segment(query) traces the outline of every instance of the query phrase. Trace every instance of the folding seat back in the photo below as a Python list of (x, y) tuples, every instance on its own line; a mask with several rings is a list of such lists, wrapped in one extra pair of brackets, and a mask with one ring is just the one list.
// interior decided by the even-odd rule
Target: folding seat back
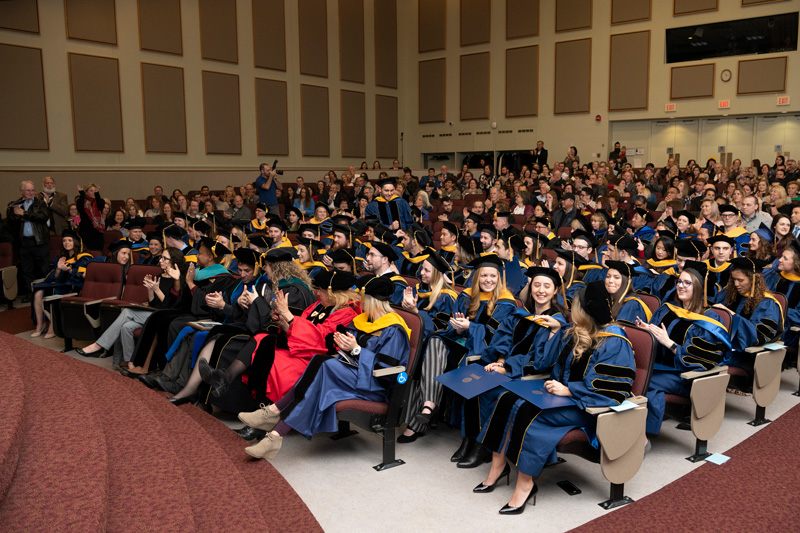
[(419, 283), (419, 279), (413, 276), (409, 276), (403, 275), (402, 277), (404, 278), (407, 283), (409, 287), (415, 287)]
[(633, 394), (636, 396), (644, 396), (647, 390), (655, 361), (658, 344), (652, 333), (645, 329), (630, 325), (624, 325), (623, 328), (627, 337), (631, 342), (634, 354), (636, 375), (633, 386)]
[[(72, 349), (72, 340), (95, 340), (100, 335), (98, 330), (100, 326), (99, 311), (100, 303), (106, 299), (118, 299), (122, 291), (123, 279), (123, 273), (122, 266), (114, 263), (88, 262), (84, 285), (80, 296), (65, 297), (60, 300), (57, 312), (60, 316), (61, 331), (56, 333), (63, 334), (65, 341), (65, 351)], [(58, 320), (54, 315), (53, 320)]]
[(109, 247), (112, 243), (116, 242), (122, 239), (122, 233), (117, 230), (108, 230), (103, 234), (104, 242), (104, 246), (103, 250), (104, 252), (108, 251)]
[(647, 307), (653, 315), (661, 305), (660, 299), (654, 295), (641, 293), (636, 293), (636, 298), (640, 299)]
[(569, 226), (564, 226), (557, 229), (557, 237), (560, 239), (569, 239), (572, 233), (573, 229)]
[[(121, 266), (113, 263), (89, 262), (87, 266), (84, 285), (79, 298), (86, 301), (107, 298), (118, 298), (121, 292), (123, 279)], [(74, 301), (77, 297), (68, 299)]]
[(7, 302), (9, 309), (13, 307), (13, 303), (18, 293), (17, 268), (14, 264), (14, 252), (11, 243), (0, 243), (0, 275), (2, 283), (2, 293), (0, 293), (0, 301)]
[(144, 285), (144, 278), (149, 275), (155, 278), (161, 277), (162, 271), (160, 267), (151, 265), (132, 265), (129, 270), (125, 280), (125, 283), (120, 300), (124, 302), (137, 303), (146, 303), (148, 300), (148, 293), (147, 289)]

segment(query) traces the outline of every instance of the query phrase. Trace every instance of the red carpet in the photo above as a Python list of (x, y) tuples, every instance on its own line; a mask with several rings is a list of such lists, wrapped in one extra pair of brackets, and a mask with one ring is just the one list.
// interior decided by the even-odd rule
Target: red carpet
[(139, 531), (320, 531), (319, 524), (288, 483), (267, 461), (253, 461), (243, 451), (246, 443), (220, 422), (193, 406), (174, 407), (160, 394), (150, 390), (139, 383), (0, 332), (0, 372), (4, 379), (0, 394), (3, 416), (0, 420), (0, 530)]
[(573, 530), (580, 533), (618, 531), (650, 530), (655, 531), (797, 531), (800, 514), (800, 461), (798, 457), (800, 429), (800, 406), (796, 406), (754, 435), (724, 454), (732, 458), (724, 465), (705, 464), (654, 493)]
[(13, 335), (34, 329), (34, 325), (31, 316), (31, 311), (30, 307), (22, 307), (0, 312), (0, 331), (8, 333)]

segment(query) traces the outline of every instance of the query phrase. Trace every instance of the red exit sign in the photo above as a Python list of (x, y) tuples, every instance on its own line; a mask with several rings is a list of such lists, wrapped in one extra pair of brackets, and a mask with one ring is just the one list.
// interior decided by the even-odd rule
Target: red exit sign
[(720, 100), (718, 103), (718, 108), (721, 109), (729, 109), (730, 107), (730, 101), (728, 100)]
[(790, 97), (788, 96), (779, 96), (777, 99), (777, 105), (781, 106), (784, 105), (790, 105)]
[(674, 103), (669, 103), (665, 105), (665, 112), (675, 112), (676, 110), (676, 104)]

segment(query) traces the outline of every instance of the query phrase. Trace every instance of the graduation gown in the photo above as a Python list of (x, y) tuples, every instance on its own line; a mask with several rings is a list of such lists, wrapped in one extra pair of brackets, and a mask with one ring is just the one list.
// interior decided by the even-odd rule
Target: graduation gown
[(787, 346), (796, 346), (798, 343), (798, 333), (791, 331), (791, 327), (800, 327), (800, 276), (795, 275), (784, 272), (776, 272), (764, 275), (767, 286), (772, 291), (780, 293), (785, 295), (787, 299), (787, 322), (783, 338), (784, 342)]
[(336, 402), (353, 399), (381, 402), (386, 400), (389, 381), (376, 378), (372, 375), (374, 369), (398, 365), (407, 366), (409, 357), (409, 347), (410, 331), (397, 313), (389, 313), (374, 322), (368, 322), (366, 314), (358, 315), (347, 330), (357, 337), (361, 350), (358, 369), (346, 364), (336, 358), (322, 355), (314, 357), (295, 387), (295, 400), (281, 414), (287, 424), (307, 438), (319, 432), (333, 432), (337, 431)]
[[(785, 327), (780, 306), (776, 299), (770, 293), (765, 293), (765, 296), (749, 316), (744, 315), (743, 311), (748, 298), (738, 295), (731, 309), (735, 312), (731, 326), (731, 337), (732, 351), (728, 365), (746, 369), (752, 373), (755, 355), (744, 352), (746, 348), (761, 345), (780, 337), (783, 333)], [(722, 290), (716, 298), (717, 303), (724, 303), (726, 298), (726, 290)]]
[(56, 268), (61, 256), (57, 255), (52, 258), (50, 269), (42, 282), (38, 283), (33, 286), (34, 291), (39, 290), (43, 290), (48, 291), (47, 294), (56, 294), (56, 295), (79, 291), (83, 285), (86, 266), (93, 258), (91, 253), (81, 252), (69, 258), (65, 259), (65, 263), (72, 267), (71, 271), (63, 271), (59, 273)]
[(631, 295), (624, 298), (622, 305), (616, 317), (616, 320), (622, 320), (635, 323), (637, 318), (649, 322), (652, 316), (652, 314), (648, 306), (639, 298), (634, 295)]
[[(504, 279), (507, 289), (512, 293), (514, 297), (517, 297), (521, 291), (527, 284), (529, 280), (526, 276), (520, 262), (516, 259), (513, 261), (503, 260), (504, 270)], [(472, 275), (464, 280), (464, 287), (472, 287)], [(481, 255), (488, 255), (487, 252)], [(491, 254), (495, 255), (493, 251)]]
[(365, 210), (365, 219), (368, 219), (372, 216), (376, 216), (384, 226), (389, 227), (394, 221), (398, 221), (401, 229), (406, 229), (412, 226), (413, 220), (408, 202), (395, 194), (389, 201), (385, 200), (382, 196), (378, 196), (368, 204)]
[(670, 337), (678, 346), (675, 353), (657, 342), (656, 361), (647, 393), (648, 400), (647, 433), (659, 434), (665, 411), (665, 393), (688, 397), (692, 386), (679, 375), (684, 372), (708, 370), (720, 364), (726, 364), (730, 348), (730, 335), (714, 311), (708, 310), (702, 315), (689, 312), (678, 306), (670, 304), (664, 304), (658, 309), (649, 322), (656, 325), (664, 324)]
[(741, 227), (736, 227), (731, 230), (723, 234), (735, 240), (736, 244), (735, 249), (738, 255), (741, 256), (748, 250), (742, 245), (749, 243), (750, 239), (750, 234), (745, 228)]
[(400, 275), (416, 277), (421, 267), (423, 262), (428, 256), (428, 254), (420, 253), (412, 257), (408, 251), (403, 251), (397, 255), (400, 257), (394, 263)]
[(420, 283), (413, 290), (418, 299), (417, 304), (418, 313), (424, 324), (426, 338), (432, 334), (440, 331), (444, 331), (449, 325), (449, 319), (453, 316), (456, 311), (456, 301), (459, 295), (454, 291), (449, 289), (443, 288), (430, 310), (424, 310), (429, 305), (431, 293), (428, 286)]
[[(490, 417), (479, 437), (485, 446), (496, 452), (503, 453), (521, 472), (536, 477), (544, 466), (557, 460), (556, 445), (572, 429), (581, 428), (590, 435), (590, 440), (596, 446), (594, 437), (595, 417), (585, 412), (585, 407), (600, 407), (617, 405), (632, 395), (633, 382), (636, 374), (632, 348), (621, 327), (609, 324), (597, 335), (602, 339), (597, 348), (586, 353), (576, 362), (573, 355), (573, 343), (571, 338), (565, 339), (550, 377), (569, 387), (575, 405), (542, 410), (522, 399), (514, 393), (506, 391), (500, 396)], [(505, 442), (510, 429), (510, 438)]]

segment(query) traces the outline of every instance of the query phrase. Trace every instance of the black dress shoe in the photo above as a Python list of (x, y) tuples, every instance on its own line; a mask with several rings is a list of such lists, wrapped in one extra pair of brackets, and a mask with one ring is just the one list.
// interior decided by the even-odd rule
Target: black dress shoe
[(468, 451), (473, 440), (468, 437), (463, 438), (460, 446), (455, 453), (451, 456), (450, 461), (453, 462), (458, 462), (462, 460)]
[(176, 394), (182, 389), (179, 385), (165, 376), (163, 375), (158, 375), (153, 377), (153, 380), (156, 385), (156, 387), (162, 390), (171, 394)]
[(250, 441), (256, 439), (261, 439), (265, 437), (267, 433), (267, 431), (255, 428), (249, 426), (245, 426), (240, 429), (235, 431), (236, 434), (245, 440)]
[(482, 483), (475, 487), (473, 490), (474, 493), (489, 493), (493, 491), (498, 483), (505, 477), (508, 485), (510, 482), (510, 466), (507, 462), (502, 472), (495, 482), (491, 485), (485, 485)]
[(488, 450), (479, 442), (473, 440), (473, 444), (462, 460), (457, 463), (457, 468), (475, 468), (487, 462), (491, 461), (491, 455)]
[(420, 412), (415, 416), (415, 420), (417, 424), (422, 425), (426, 425), (430, 424), (432, 420), (436, 413), (436, 407), (432, 408), (428, 406), (423, 406)]
[(211, 394), (217, 398), (221, 397), (229, 390), (229, 385), (223, 372), (217, 369), (212, 368), (205, 359), (199, 359), (197, 363), (199, 372), (202, 380), (206, 383), (210, 384), (212, 388)]
[(196, 392), (195, 394), (180, 398), (171, 397), (167, 397), (168, 401), (174, 405), (178, 406), (187, 403), (193, 403), (199, 400), (199, 396)]
[(32, 297), (29, 293), (28, 295), (23, 296), (21, 300), (21, 303), (30, 303), (32, 299)]
[(420, 437), (424, 436), (424, 433), (416, 432), (415, 433), (409, 436), (403, 435), (401, 434), (397, 439), (397, 443), (403, 444), (404, 443), (409, 443), (413, 442), (419, 438)]
[(155, 374), (140, 374), (136, 376), (138, 376), (138, 380), (150, 388), (157, 388), (158, 386), (153, 378), (157, 375)]
[(499, 510), (499, 514), (510, 515), (515, 515), (520, 514), (524, 511), (526, 506), (529, 501), (533, 498), (533, 505), (535, 506), (536, 499), (536, 495), (538, 491), (538, 486), (534, 483), (532, 488), (525, 500), (523, 504), (519, 507), (512, 507), (507, 504)]
[(81, 348), (76, 348), (75, 350), (78, 355), (85, 357), (96, 358), (100, 358), (105, 357), (105, 350), (102, 348), (93, 352), (86, 352)]

